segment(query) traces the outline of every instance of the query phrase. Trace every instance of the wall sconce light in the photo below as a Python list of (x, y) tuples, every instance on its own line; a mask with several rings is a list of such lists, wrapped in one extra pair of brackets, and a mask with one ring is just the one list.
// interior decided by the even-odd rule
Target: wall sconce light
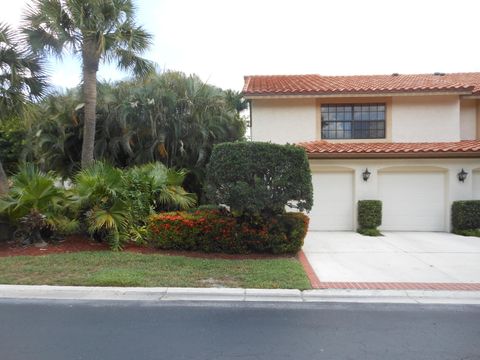
[(362, 174), (363, 180), (366, 181), (368, 180), (371, 174), (368, 170), (368, 168), (366, 168), (364, 172)]
[(458, 178), (458, 179), (460, 182), (464, 182), (468, 174), (468, 172), (466, 172), (462, 167), (462, 170), (457, 174)]

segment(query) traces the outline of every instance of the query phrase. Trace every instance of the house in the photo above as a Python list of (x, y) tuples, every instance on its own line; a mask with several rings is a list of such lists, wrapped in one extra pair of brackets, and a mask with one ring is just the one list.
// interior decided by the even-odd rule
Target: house
[(310, 75), (264, 76), (246, 76), (243, 94), (250, 102), (252, 140), (279, 143), (295, 143), (305, 148), (310, 161), (314, 191), (314, 205), (310, 215), (310, 230), (356, 230), (356, 201), (364, 199), (378, 199), (383, 201), (383, 216), (381, 230), (402, 231), (451, 231), (450, 210), (453, 200), (480, 199), (480, 73), (437, 73), (415, 75), (330, 76)]

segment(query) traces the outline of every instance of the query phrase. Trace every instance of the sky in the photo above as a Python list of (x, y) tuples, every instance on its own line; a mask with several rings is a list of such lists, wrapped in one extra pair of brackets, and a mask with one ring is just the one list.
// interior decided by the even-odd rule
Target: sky
[[(476, 0), (361, 0), (273, 0), (244, 0), (240, 1), (212, 0), (135, 0), (138, 9), (137, 22), (154, 35), (153, 46), (144, 56), (157, 63), (160, 69), (180, 70), (188, 74), (195, 73), (208, 83), (224, 88), (229, 88), (239, 91), (243, 88), (243, 75), (306, 74), (338, 75), (480, 71), (480, 42), (478, 36), (478, 17), (480, 13), (480, 1)], [(72, 58), (66, 58), (60, 62), (52, 60), (50, 64), (51, 83), (59, 87), (72, 87), (80, 82), (80, 62)], [(18, 27), (27, 0), (0, 0), (0, 20)], [(99, 79), (116, 80), (126, 78), (129, 74), (119, 71), (112, 66), (104, 65), (99, 70)]]

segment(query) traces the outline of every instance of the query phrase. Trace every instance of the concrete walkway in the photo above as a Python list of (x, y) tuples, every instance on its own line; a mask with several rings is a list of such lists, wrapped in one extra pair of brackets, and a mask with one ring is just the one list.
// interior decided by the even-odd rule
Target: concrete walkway
[(480, 237), (465, 237), (447, 233), (425, 232), (385, 232), (383, 237), (368, 237), (352, 232), (309, 232), (307, 236), (303, 250), (317, 276), (321, 282), (386, 282), (447, 283), (480, 283)]

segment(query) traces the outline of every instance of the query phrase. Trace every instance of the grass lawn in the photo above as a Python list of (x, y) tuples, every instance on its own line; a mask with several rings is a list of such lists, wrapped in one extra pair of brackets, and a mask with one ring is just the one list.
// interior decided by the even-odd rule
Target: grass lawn
[(129, 252), (118, 252), (100, 251), (98, 252), (83, 252), (37, 256), (16, 256), (0, 258), (0, 284), (29, 284), (95, 286), (133, 286), (156, 287), (214, 287), (218, 286), (229, 287), (262, 288), (287, 288), (306, 289), (310, 288), (310, 283), (300, 263), (293, 258), (260, 259), (234, 260), (194, 258), (179, 256), (141, 254)]

